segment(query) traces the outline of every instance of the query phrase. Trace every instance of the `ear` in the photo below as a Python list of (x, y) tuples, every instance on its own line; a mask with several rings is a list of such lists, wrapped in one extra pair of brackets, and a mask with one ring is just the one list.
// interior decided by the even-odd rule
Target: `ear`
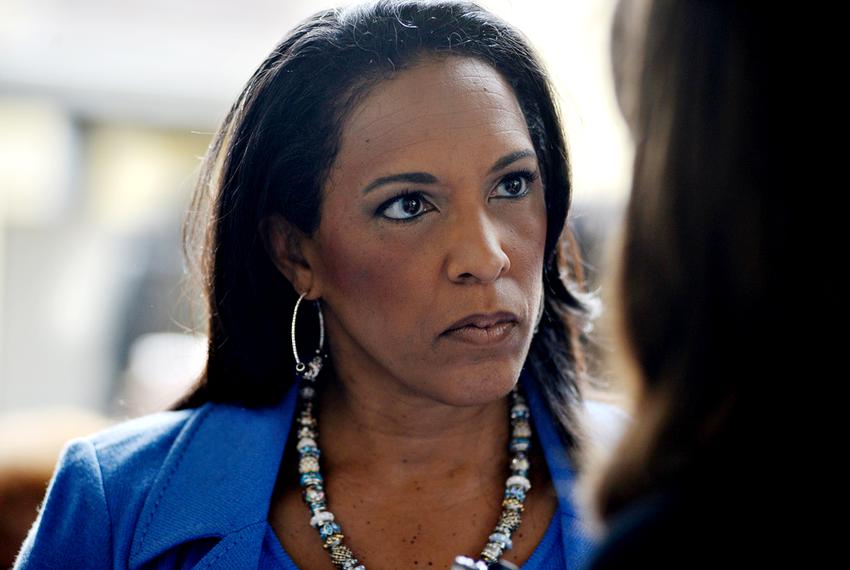
[(287, 279), (298, 293), (306, 293), (305, 299), (312, 300), (321, 297), (315, 266), (308, 260), (318, 258), (310, 254), (314, 247), (312, 240), (296, 227), (286, 220), (280, 214), (274, 214), (263, 219), (260, 224), (260, 231), (264, 246), (271, 260), (277, 268)]

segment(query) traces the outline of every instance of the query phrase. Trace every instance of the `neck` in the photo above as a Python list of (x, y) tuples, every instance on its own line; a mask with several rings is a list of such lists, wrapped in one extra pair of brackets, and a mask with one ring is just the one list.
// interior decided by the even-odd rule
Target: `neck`
[(321, 439), (323, 470), (345, 474), (346, 479), (363, 478), (374, 483), (379, 482), (384, 489), (440, 485), (450, 480), (455, 488), (464, 480), (468, 481), (471, 489), (503, 484), (508, 457), (507, 443), (509, 438), (508, 397), (477, 406), (460, 407), (444, 404), (414, 393), (390, 389), (383, 385), (346, 378), (342, 380), (329, 375), (315, 412), (323, 435)]

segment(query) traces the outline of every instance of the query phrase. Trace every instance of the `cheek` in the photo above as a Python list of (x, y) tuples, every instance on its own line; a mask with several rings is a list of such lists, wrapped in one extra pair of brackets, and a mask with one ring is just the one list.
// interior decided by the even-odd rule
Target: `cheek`
[(382, 257), (374, 254), (373, 247), (359, 240), (334, 235), (323, 241), (322, 257), (325, 261), (325, 286), (339, 298), (349, 299), (365, 297), (380, 300), (390, 294), (391, 288), (386, 280), (387, 274), (386, 262)]
[(422, 265), (411, 262), (410, 248), (398, 243), (363, 236), (357, 237), (348, 231), (343, 235), (329, 235), (322, 245), (324, 264), (324, 279), (328, 300), (333, 303), (349, 326), (360, 328), (374, 325), (383, 331), (394, 322), (399, 325), (417, 316), (416, 300), (424, 298), (418, 289), (423, 286)]
[(519, 272), (524, 273), (528, 272), (535, 276), (538, 271), (542, 273), (542, 268), (547, 229), (547, 213), (542, 191), (531, 198), (527, 209), (510, 220), (513, 255), (511, 255), (512, 266)]

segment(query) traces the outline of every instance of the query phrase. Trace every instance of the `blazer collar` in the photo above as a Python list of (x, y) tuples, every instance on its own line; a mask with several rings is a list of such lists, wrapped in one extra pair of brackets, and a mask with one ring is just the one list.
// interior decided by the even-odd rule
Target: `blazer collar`
[(217, 403), (205, 403), (189, 420), (172, 447), (142, 509), (131, 549), (130, 568), (138, 568), (176, 545), (203, 537), (220, 537), (267, 518), (270, 501), (295, 409), (298, 386), (294, 384), (276, 406), (255, 409)]
[[(272, 494), (295, 411), (298, 385), (294, 384), (276, 406), (256, 409), (217, 403), (205, 403), (189, 420), (172, 447), (142, 509), (131, 550), (130, 569), (138, 568), (177, 545), (203, 537), (221, 537), (267, 519)], [(584, 532), (575, 527), (578, 519), (572, 498), (575, 473), (538, 386), (524, 368), (520, 377), (558, 498), (562, 519), (562, 540), (567, 561), (574, 565), (589, 546)]]

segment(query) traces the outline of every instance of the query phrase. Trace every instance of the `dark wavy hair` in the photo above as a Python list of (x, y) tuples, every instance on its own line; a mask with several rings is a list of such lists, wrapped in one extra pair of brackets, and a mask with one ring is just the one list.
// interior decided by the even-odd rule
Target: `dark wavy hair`
[[(248, 407), (277, 403), (293, 380), (294, 359), (289, 350), (289, 322), (298, 294), (272, 262), (264, 243), (263, 219), (278, 214), (307, 235), (313, 235), (320, 224), (322, 189), (339, 147), (341, 129), (349, 112), (372, 87), (427, 57), (462, 56), (476, 58), (495, 68), (511, 85), (524, 114), (541, 169), (548, 220), (544, 262), (544, 312), (525, 364), (543, 391), (568, 450), (576, 450), (580, 431), (574, 410), (581, 397), (579, 377), (585, 371), (581, 345), (591, 299), (569, 283), (583, 280), (578, 249), (566, 224), (572, 196), (568, 154), (551, 85), (537, 55), (519, 32), (473, 2), (380, 1), (352, 7), (319, 12), (298, 25), (268, 56), (250, 78), (215, 135), (204, 161), (184, 235), (188, 261), (199, 265), (209, 313), (209, 351), (205, 370), (195, 387), (171, 409), (193, 408), (207, 401), (237, 402)], [(305, 346), (313, 346), (318, 335), (316, 319), (310, 318), (297, 328)]]

